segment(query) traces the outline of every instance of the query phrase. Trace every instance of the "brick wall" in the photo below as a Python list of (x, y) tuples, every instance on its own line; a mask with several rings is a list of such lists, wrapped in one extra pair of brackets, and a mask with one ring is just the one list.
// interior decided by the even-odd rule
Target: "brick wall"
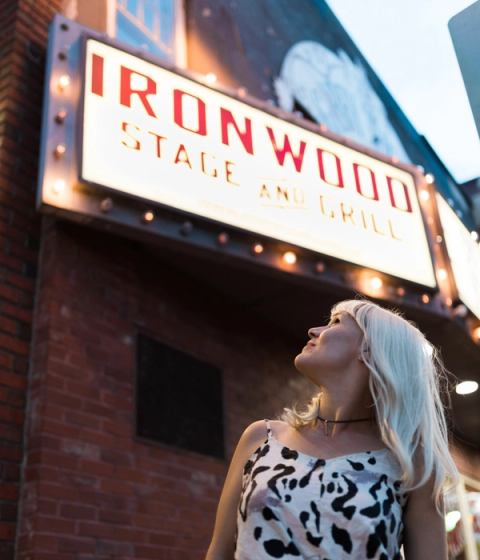
[[(124, 239), (103, 237), (99, 248), (97, 235), (85, 228), (61, 226), (53, 219), (40, 217), (35, 210), (44, 69), (48, 25), (61, 2), (5, 2), (1, 5), (0, 136), (0, 220), (2, 236), (0, 243), (0, 442), (0, 558), (64, 560), (76, 558), (197, 558), (209, 543), (218, 499), (228, 463), (134, 439), (134, 323), (142, 323), (161, 338), (224, 367), (227, 452), (228, 457), (247, 422), (279, 409), (292, 391), (286, 380), (292, 372), (278, 368), (274, 355), (286, 354), (279, 336), (277, 348), (263, 348), (262, 355), (255, 355), (253, 322), (244, 317), (243, 327), (235, 308), (235, 337), (231, 333), (227, 308), (217, 302), (216, 319), (210, 306), (190, 296), (196, 287), (185, 281), (182, 286), (175, 274), (159, 269), (152, 274), (151, 264), (138, 262)], [(201, 301), (215, 304), (216, 294), (202, 293)], [(247, 396), (243, 389), (256, 383), (258, 391)], [(272, 394), (268, 408), (264, 401)]]
[(22, 441), (24, 429), (29, 357), (32, 327), (32, 318), (40, 229), (40, 217), (34, 212), (43, 83), (45, 45), (47, 38), (47, 24), (58, 3), (43, 1), (34, 2), (5, 0), (0, 3), (0, 58), (2, 62), (0, 72), (0, 559), (10, 560), (14, 558), (20, 467), (23, 457)]
[[(224, 397), (227, 455), (229, 459), (239, 436), (250, 421), (280, 412), (282, 404), (294, 397), (290, 380), (294, 374), (291, 358), (294, 351), (283, 339), (214, 292), (168, 267), (168, 260), (147, 258), (139, 245), (80, 226), (45, 219), (35, 325), (25, 480), (22, 489), (23, 512), (19, 528), (17, 559), (62, 560), (82, 558), (199, 559), (209, 544), (219, 495), (229, 462), (158, 444), (136, 440), (134, 430), (135, 337), (137, 325), (174, 346), (222, 368), (224, 375)], [(299, 383), (307, 393), (307, 381)]]

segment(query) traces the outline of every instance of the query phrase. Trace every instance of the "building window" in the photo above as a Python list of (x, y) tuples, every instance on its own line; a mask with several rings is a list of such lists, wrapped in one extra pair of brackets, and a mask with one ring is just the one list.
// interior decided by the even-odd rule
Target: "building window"
[(137, 375), (136, 402), (137, 436), (202, 454), (224, 459), (223, 407), (222, 400), (222, 375), (218, 368), (195, 357), (140, 333), (137, 339)]
[(181, 66), (185, 66), (184, 55), (184, 29), (183, 8), (181, 0), (116, 0), (115, 15), (115, 35), (118, 40), (132, 46), (137, 47), (152, 55)]

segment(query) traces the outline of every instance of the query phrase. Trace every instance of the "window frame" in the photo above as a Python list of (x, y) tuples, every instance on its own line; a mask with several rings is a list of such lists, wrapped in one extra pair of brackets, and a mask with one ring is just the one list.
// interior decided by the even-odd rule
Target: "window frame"
[[(172, 63), (178, 67), (183, 69), (187, 68), (186, 22), (185, 5), (184, 0), (172, 0), (175, 6), (174, 9), (175, 14), (173, 34), (174, 32), (173, 58)], [(117, 0), (106, 0), (106, 32), (109, 37), (116, 38), (116, 24)]]

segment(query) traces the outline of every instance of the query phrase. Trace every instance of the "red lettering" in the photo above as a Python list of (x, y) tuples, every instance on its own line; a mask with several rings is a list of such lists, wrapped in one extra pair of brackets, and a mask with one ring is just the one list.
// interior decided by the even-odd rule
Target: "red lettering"
[[(206, 115), (206, 110), (205, 103), (199, 98), (181, 90), (175, 89), (174, 92), (174, 120), (177, 125), (184, 129), (204, 136), (207, 134)], [(189, 128), (184, 125), (183, 112), (183, 102), (184, 96), (187, 96), (195, 100), (196, 100), (198, 125), (197, 129)]]
[[(323, 181), (329, 184), (340, 188), (344, 188), (343, 175), (342, 173), (341, 162), (337, 155), (327, 150), (317, 148), (317, 156), (320, 176)], [(325, 167), (323, 158), (325, 152), (331, 155), (335, 158), (337, 175), (337, 182), (335, 183), (327, 180), (325, 171)]]
[(246, 151), (253, 155), (253, 148), (251, 124), (251, 119), (245, 117), (245, 131), (241, 132), (232, 114), (229, 110), (220, 107), (221, 127), (222, 144), (229, 145), (228, 130), (229, 126), (233, 126)]
[(301, 170), (306, 144), (303, 140), (300, 143), (300, 148), (299, 153), (293, 154), (288, 135), (284, 135), (283, 148), (281, 149), (278, 148), (275, 137), (273, 131), (270, 127), (266, 127), (278, 162), (283, 167), (285, 159), (287, 153), (290, 154), (293, 160), (295, 168), (297, 172), (301, 172)]
[(140, 142), (131, 134), (127, 128), (132, 127), (136, 129), (138, 132), (141, 129), (137, 126), (123, 121), (122, 124), (122, 130), (134, 141), (134, 145), (130, 145), (122, 139), (121, 143), (128, 148), (130, 148), (136, 150), (140, 150)]
[(104, 58), (96, 54), (92, 54), (92, 78), (91, 89), (92, 93), (103, 96), (103, 68)]
[(161, 136), (154, 132), (150, 131), (148, 131), (148, 134), (152, 134), (156, 139), (156, 154), (157, 158), (161, 158), (161, 141), (166, 139), (166, 137)]
[[(375, 176), (374, 172), (369, 168), (361, 164), (353, 163), (354, 173), (357, 192), (366, 198), (373, 200), (379, 200), (378, 190), (377, 188)], [(369, 196), (364, 193), (362, 189), (362, 183), (360, 177), (359, 168), (367, 169), (370, 173), (371, 181), (371, 187), (373, 191), (373, 196)]]
[(180, 144), (178, 149), (176, 155), (174, 162), (176, 164), (180, 163), (188, 165), (189, 168), (192, 169), (192, 166), (185, 147), (183, 144)]
[(389, 176), (386, 176), (390, 199), (391, 204), (393, 207), (406, 212), (412, 212), (412, 208), (411, 201), (409, 195), (407, 186), (401, 181), (396, 179), (394, 180), (402, 185), (403, 189), (404, 200), (406, 205), (406, 208), (399, 207), (396, 202), (394, 190), (393, 185), (393, 178)]
[[(120, 95), (120, 103), (128, 107), (131, 107), (131, 99), (132, 95), (138, 95), (139, 98), (145, 109), (150, 116), (155, 117), (156, 116), (147, 98), (147, 95), (154, 94), (156, 93), (156, 84), (153, 79), (145, 75), (130, 69), (121, 65), (121, 72)], [(132, 73), (147, 78), (147, 88), (144, 90), (136, 90), (132, 89), (131, 82)]]

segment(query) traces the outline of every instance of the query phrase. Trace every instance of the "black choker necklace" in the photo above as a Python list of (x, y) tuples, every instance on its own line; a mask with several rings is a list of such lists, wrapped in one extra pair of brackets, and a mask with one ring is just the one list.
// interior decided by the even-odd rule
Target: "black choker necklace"
[(345, 423), (361, 421), (371, 420), (371, 417), (367, 418), (350, 420), (342, 420), (338, 421), (328, 420), (323, 418), (319, 416), (316, 417), (320, 419), (320, 420), (324, 422), (325, 435), (329, 436), (328, 435), (328, 423)]

